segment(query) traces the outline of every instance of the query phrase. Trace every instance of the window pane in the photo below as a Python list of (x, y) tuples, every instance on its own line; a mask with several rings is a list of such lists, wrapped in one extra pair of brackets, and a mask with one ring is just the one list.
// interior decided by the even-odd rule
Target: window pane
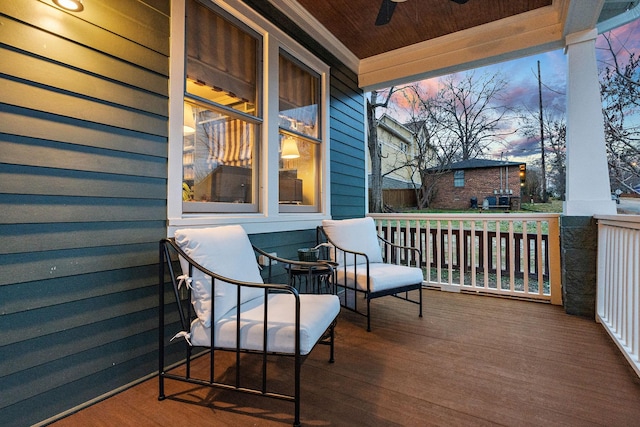
[(257, 179), (255, 153), (258, 129), (256, 125), (192, 103), (185, 103), (185, 109), (183, 165), (183, 201), (195, 203), (202, 202), (214, 202), (236, 204), (256, 204), (257, 200), (255, 183)]
[(464, 187), (464, 170), (456, 170), (458, 171), (454, 171), (454, 187)]
[(280, 128), (288, 130), (315, 138), (321, 137), (318, 131), (319, 91), (319, 77), (304, 69), (292, 60), (281, 54), (279, 64), (279, 108)]
[[(183, 166), (183, 212), (256, 212), (258, 208), (258, 188), (257, 157), (260, 128), (259, 113), (256, 108), (259, 97), (260, 74), (257, 60), (260, 56), (261, 43), (259, 38), (241, 23), (194, 0), (186, 0), (186, 73), (185, 84)], [(245, 114), (231, 113), (223, 107), (239, 111)], [(249, 116), (257, 117), (255, 121)]]
[(319, 176), (318, 172), (319, 144), (311, 141), (289, 135), (281, 134), (279, 185), (279, 199), (281, 207), (292, 206), (316, 206), (318, 202)]
[(187, 25), (186, 48), (187, 52), (186, 75), (186, 92), (199, 97), (249, 114), (256, 115), (257, 93), (257, 76), (258, 40), (237, 25), (204, 6), (192, 0), (187, 3)]
[(279, 63), (279, 111), (280, 145), (279, 199), (281, 211), (319, 211), (320, 180), (319, 176), (320, 154), (320, 133), (318, 128), (320, 105), (320, 78), (297, 61), (281, 51)]

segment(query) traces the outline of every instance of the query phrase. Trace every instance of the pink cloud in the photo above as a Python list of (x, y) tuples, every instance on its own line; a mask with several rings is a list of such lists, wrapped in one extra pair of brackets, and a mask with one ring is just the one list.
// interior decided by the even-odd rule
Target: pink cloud
[[(563, 114), (566, 106), (566, 82), (567, 58), (562, 49), (496, 64), (481, 68), (476, 71), (479, 75), (486, 72), (490, 74), (500, 72), (508, 79), (508, 84), (502, 95), (501, 103), (526, 111), (537, 112), (539, 100), (538, 95), (537, 62), (540, 60), (542, 83), (543, 108)], [(625, 62), (628, 58), (628, 51), (633, 51), (640, 55), (640, 19), (611, 31), (612, 40), (616, 43), (615, 47), (620, 53), (620, 61)], [(410, 115), (407, 111), (409, 104), (403, 95), (397, 93), (392, 99), (388, 113), (402, 122), (409, 120)], [(519, 151), (524, 152), (539, 143), (516, 139), (506, 149), (502, 147), (496, 149), (498, 155), (505, 150), (514, 152)], [(439, 90), (439, 77), (415, 83), (423, 93), (434, 94)], [(611, 62), (609, 54), (604, 48), (606, 44), (603, 37), (599, 37), (596, 43), (599, 61)], [(623, 55), (622, 45), (627, 49)]]
[[(640, 18), (628, 24), (614, 29), (607, 33), (612, 45), (613, 50), (618, 56), (618, 61), (627, 62), (630, 52), (636, 52), (640, 51)], [(603, 34), (596, 40), (596, 54), (600, 62), (611, 64), (611, 56), (608, 45)]]

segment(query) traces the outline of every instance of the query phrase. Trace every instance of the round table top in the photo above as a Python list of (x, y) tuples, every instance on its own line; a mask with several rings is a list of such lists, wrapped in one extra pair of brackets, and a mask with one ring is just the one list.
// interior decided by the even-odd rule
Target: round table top
[(293, 274), (325, 274), (332, 271), (332, 267), (333, 268), (337, 267), (337, 263), (331, 261), (321, 260), (317, 263), (313, 263), (313, 265), (291, 264), (285, 264), (284, 268), (289, 271)]

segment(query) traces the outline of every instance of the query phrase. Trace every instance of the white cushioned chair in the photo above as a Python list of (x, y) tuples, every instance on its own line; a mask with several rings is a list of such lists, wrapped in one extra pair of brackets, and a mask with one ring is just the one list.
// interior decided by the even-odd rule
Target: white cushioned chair
[[(422, 317), (422, 291), (423, 273), (421, 267), (421, 255), (419, 249), (395, 245), (378, 236), (373, 219), (369, 217), (343, 220), (324, 220), (321, 227), (318, 227), (318, 243), (327, 242), (329, 250), (328, 258), (338, 263), (335, 283), (342, 306), (367, 317), (367, 330), (371, 331), (371, 300), (383, 296), (392, 295), (419, 305), (419, 316)], [(413, 262), (416, 266), (401, 265), (400, 261), (402, 257), (398, 255), (401, 251), (407, 254), (405, 259)], [(366, 299), (366, 311), (362, 310), (358, 303), (358, 297)], [(390, 254), (390, 260), (383, 260), (383, 254)]]
[[(189, 367), (193, 347), (207, 347), (213, 361), (215, 351), (261, 353), (264, 359), (261, 387), (248, 392), (291, 401), (295, 404), (294, 425), (299, 425), (300, 399), (300, 369), (303, 359), (319, 343), (328, 344), (330, 348), (329, 362), (334, 362), (334, 328), (340, 305), (337, 295), (298, 294), (295, 288), (282, 284), (265, 284), (255, 254), (269, 255), (254, 247), (240, 225), (210, 228), (176, 230), (174, 238), (160, 241), (160, 399), (164, 399), (164, 378), (243, 391), (249, 390), (246, 385), (238, 384), (240, 374), (232, 384), (217, 382), (212, 362), (208, 378), (193, 379), (186, 368), (187, 375), (175, 374), (177, 366), (167, 370), (164, 360), (165, 342), (165, 275), (168, 270), (181, 323), (179, 332), (173, 338), (183, 337), (186, 343), (186, 363)], [(266, 357), (269, 353), (295, 357), (294, 394), (289, 396), (268, 391)], [(302, 262), (273, 257), (282, 263), (318, 266), (318, 263)], [(186, 299), (192, 303), (183, 304), (183, 286), (188, 286)], [(236, 357), (236, 371), (241, 372), (240, 357)]]

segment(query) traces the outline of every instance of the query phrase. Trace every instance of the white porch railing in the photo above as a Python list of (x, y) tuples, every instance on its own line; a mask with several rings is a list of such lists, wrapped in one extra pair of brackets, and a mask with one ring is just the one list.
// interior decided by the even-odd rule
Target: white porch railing
[(634, 215), (619, 215), (615, 216), (596, 216), (598, 223), (598, 248), (597, 309), (597, 319), (605, 328), (627, 359), (639, 377), (640, 374), (640, 216)]
[[(547, 301), (558, 305), (562, 304), (559, 235), (559, 214), (369, 214), (375, 221), (380, 235), (393, 243), (420, 248), (422, 253), (421, 262), (425, 272), (425, 285), (452, 291), (467, 291)], [(400, 253), (392, 256), (400, 256), (403, 262), (413, 263), (417, 260), (405, 259), (408, 255)]]

